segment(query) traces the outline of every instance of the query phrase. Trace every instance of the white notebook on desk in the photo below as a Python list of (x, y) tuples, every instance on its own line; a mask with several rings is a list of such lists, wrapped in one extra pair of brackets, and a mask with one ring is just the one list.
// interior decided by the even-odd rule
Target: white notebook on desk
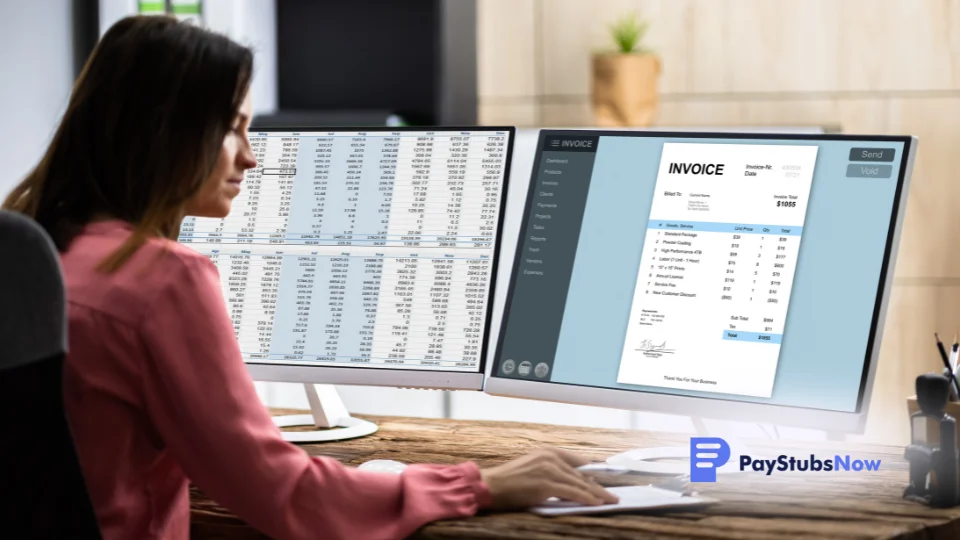
[(620, 500), (619, 503), (596, 506), (586, 506), (571, 502), (552, 499), (539, 506), (530, 508), (531, 512), (541, 515), (549, 516), (583, 514), (615, 513), (639, 510), (662, 510), (701, 506), (717, 503), (716, 499), (698, 496), (685, 496), (679, 492), (648, 486), (624, 486), (607, 488), (608, 491), (618, 496)]

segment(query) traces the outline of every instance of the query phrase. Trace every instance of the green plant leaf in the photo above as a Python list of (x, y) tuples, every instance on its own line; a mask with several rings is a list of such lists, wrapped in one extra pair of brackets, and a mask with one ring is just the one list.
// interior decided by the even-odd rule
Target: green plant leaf
[(647, 21), (640, 19), (636, 12), (625, 15), (615, 21), (610, 27), (611, 36), (619, 52), (624, 54), (642, 51), (641, 43), (647, 32), (649, 25)]

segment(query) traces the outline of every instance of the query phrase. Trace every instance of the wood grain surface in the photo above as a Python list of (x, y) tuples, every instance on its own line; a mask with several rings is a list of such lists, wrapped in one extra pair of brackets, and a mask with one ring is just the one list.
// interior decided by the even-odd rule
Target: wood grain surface
[[(532, 539), (536, 540), (582, 538), (605, 539), (667, 538), (754, 539), (960, 539), (960, 508), (933, 509), (901, 499), (908, 469), (900, 447), (832, 442), (807, 443), (771, 441), (749, 441), (751, 449), (759, 453), (806, 457), (813, 453), (820, 459), (847, 454), (856, 459), (881, 459), (881, 466), (878, 472), (784, 473), (723, 475), (716, 484), (696, 484), (697, 491), (722, 502), (693, 512), (635, 513), (601, 517), (540, 517), (526, 512), (479, 515), (468, 519), (439, 522), (423, 527), (412, 538)], [(469, 460), (487, 468), (542, 446), (554, 446), (576, 451), (599, 461), (612, 454), (637, 447), (689, 444), (689, 439), (674, 434), (519, 423), (367, 416), (381, 427), (376, 434), (360, 439), (302, 446), (309, 454), (329, 456), (354, 466), (372, 459), (392, 459), (408, 463), (456, 463)], [(194, 488), (191, 494), (192, 518), (191, 537), (197, 539), (260, 539), (265, 537)], [(605, 485), (646, 484), (659, 478), (633, 476), (629, 479), (605, 478)]]

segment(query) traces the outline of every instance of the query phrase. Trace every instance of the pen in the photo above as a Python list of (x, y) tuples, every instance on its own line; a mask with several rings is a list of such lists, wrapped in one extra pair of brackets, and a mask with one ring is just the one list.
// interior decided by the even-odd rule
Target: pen
[(960, 385), (950, 366), (950, 362), (938, 334), (935, 333), (935, 337), (937, 341), (937, 347), (943, 362), (949, 373), (949, 377), (953, 383), (951, 387), (955, 396), (960, 396)]
[[(955, 346), (953, 357), (953, 363), (954, 369), (953, 374), (954, 378), (960, 380), (958, 377), (960, 377), (960, 361), (957, 360), (960, 359), (960, 346)], [(960, 394), (958, 394), (958, 399), (960, 399)]]
[[(950, 383), (948, 393), (948, 401), (954, 402), (958, 401), (958, 395), (956, 390), (953, 384)], [(953, 374), (948, 368), (943, 368), (941, 371), (941, 375), (946, 378), (950, 381)]]
[(949, 358), (951, 371), (955, 374), (957, 369), (958, 355), (958, 351), (960, 351), (960, 344), (958, 344), (956, 335), (951, 349), (951, 353)]

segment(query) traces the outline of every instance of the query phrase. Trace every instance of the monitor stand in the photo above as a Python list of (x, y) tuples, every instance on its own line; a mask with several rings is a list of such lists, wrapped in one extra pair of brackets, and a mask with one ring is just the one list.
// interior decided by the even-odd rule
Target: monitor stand
[[(606, 460), (608, 464), (624, 467), (637, 472), (674, 476), (690, 474), (691, 469), (690, 460), (690, 443), (684, 446), (669, 446), (642, 448), (633, 449), (611, 456)], [(723, 438), (730, 448), (730, 458), (726, 464), (716, 469), (718, 474), (727, 474), (739, 472), (738, 455), (750, 455), (756, 458), (763, 457), (751, 451), (751, 448), (738, 438), (727, 436)], [(717, 436), (710, 433), (700, 417), (691, 417), (697, 437), (706, 437)]]
[(282, 431), (283, 437), (286, 441), (297, 443), (336, 441), (362, 437), (375, 433), (378, 427), (375, 423), (350, 416), (334, 385), (322, 384), (303, 384), (312, 414), (274, 416), (274, 422), (279, 427), (312, 426), (318, 429), (311, 431)]

